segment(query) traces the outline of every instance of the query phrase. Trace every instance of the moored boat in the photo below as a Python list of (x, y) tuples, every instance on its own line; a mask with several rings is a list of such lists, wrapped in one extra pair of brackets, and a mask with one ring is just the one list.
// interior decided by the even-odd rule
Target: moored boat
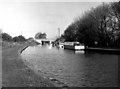
[(59, 43), (59, 48), (64, 48), (64, 43)]
[(64, 49), (77, 50), (84, 50), (85, 48), (85, 46), (84, 45), (79, 43), (80, 42), (65, 42), (64, 45)]
[(101, 52), (106, 53), (112, 53), (115, 54), (113, 53), (117, 54), (115, 53), (120, 54), (120, 49), (118, 48), (119, 49), (115, 48), (106, 48), (94, 47), (86, 47), (86, 49), (84, 50), (89, 51)]

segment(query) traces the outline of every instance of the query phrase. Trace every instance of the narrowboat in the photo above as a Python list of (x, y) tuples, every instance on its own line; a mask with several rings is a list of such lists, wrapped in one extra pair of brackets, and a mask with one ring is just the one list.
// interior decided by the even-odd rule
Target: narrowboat
[(64, 49), (75, 50), (84, 50), (85, 48), (85, 46), (84, 45), (79, 43), (80, 42), (65, 42), (64, 45)]

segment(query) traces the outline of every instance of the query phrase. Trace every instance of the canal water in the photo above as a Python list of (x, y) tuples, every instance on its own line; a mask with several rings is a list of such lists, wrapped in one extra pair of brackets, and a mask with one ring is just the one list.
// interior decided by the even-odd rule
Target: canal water
[(56, 79), (56, 80), (60, 81), (69, 86), (76, 87), (117, 87), (118, 85), (118, 59), (119, 55), (115, 54), (109, 54), (90, 52), (84, 53), (84, 51), (79, 51), (75, 52), (71, 50), (57, 49), (59, 48), (48, 46), (38, 46), (40, 45), (36, 46), (29, 47), (25, 50), (23, 51), (21, 55), (23, 59), (28, 65), (30, 67), (36, 71), (40, 71), (44, 74), (43, 76)]

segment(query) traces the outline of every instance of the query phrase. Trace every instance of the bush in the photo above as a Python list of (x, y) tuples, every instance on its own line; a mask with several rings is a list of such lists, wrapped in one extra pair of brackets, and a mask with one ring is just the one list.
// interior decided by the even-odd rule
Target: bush
[(13, 41), (16, 42), (21, 42), (26, 41), (25, 37), (21, 35), (19, 36), (17, 36), (13, 38)]
[(6, 33), (2, 33), (2, 40), (5, 41), (12, 41), (12, 37), (8, 34)]

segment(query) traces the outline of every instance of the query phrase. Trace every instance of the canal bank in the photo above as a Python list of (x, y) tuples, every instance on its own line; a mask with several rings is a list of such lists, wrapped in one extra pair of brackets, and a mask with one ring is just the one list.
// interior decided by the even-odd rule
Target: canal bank
[(39, 76), (32, 71), (29, 67), (25, 65), (21, 58), (20, 54), (24, 49), (28, 47), (28, 44), (22, 44), (20, 45), (15, 45), (12, 47), (10, 46), (2, 47), (2, 87), (55, 87), (54, 84), (52, 84), (50, 80), (43, 78), (43, 76)]
[(96, 52), (107, 53), (116, 54), (120, 54), (120, 49), (114, 48), (106, 48), (94, 47), (87, 47), (86, 46), (85, 51), (91, 51)]

